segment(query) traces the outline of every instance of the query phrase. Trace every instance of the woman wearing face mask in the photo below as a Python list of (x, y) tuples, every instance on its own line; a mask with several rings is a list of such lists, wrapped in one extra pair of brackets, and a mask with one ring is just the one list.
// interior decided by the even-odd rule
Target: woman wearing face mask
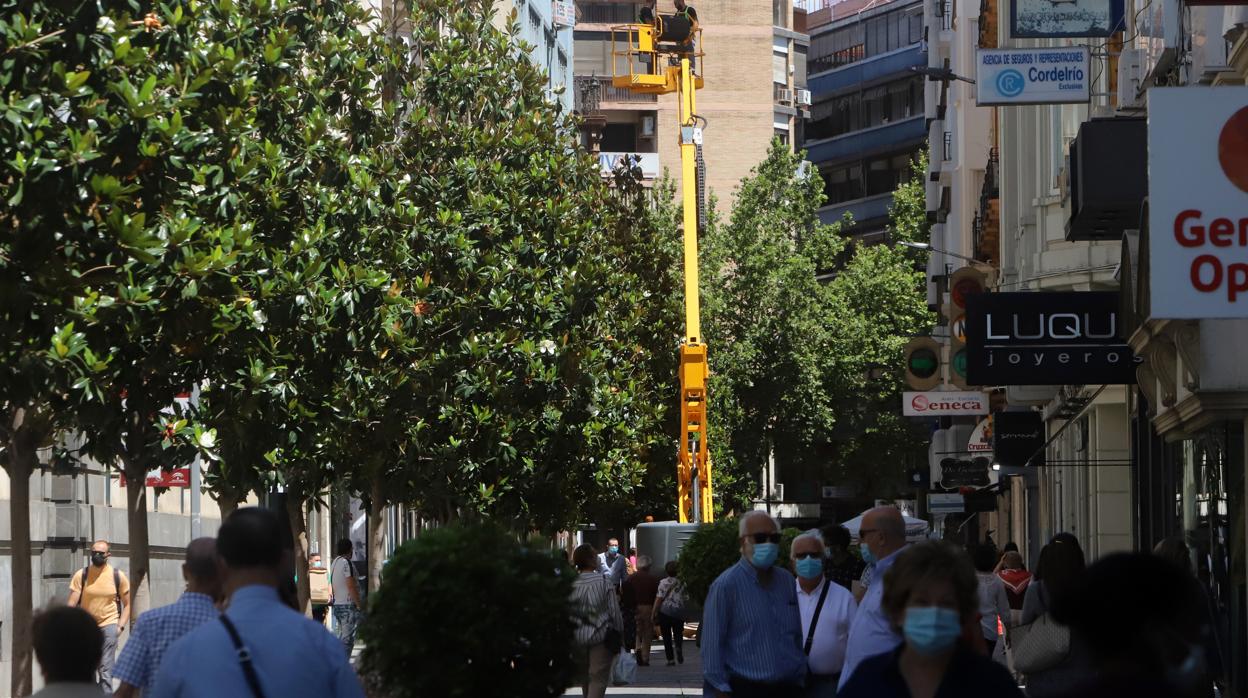
[(985, 656), (967, 641), (967, 628), (978, 628), (977, 616), (978, 600), (976, 575), (971, 562), (959, 548), (941, 541), (926, 541), (905, 549), (883, 576), (884, 592), (881, 607), (904, 637), (904, 643), (893, 651), (862, 661), (837, 698), (1009, 698), (1023, 695), (1006, 669)]

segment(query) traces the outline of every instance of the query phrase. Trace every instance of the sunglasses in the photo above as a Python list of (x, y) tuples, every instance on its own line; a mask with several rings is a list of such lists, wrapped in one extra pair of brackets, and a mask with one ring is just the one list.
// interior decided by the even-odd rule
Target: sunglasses
[(778, 533), (756, 533), (746, 537), (753, 539), (752, 540), (755, 544), (772, 543), (779, 543), (781, 539), (781, 535)]
[(823, 555), (820, 553), (810, 552), (805, 553), (797, 553), (794, 558), (800, 560), (803, 559), (822, 559)]

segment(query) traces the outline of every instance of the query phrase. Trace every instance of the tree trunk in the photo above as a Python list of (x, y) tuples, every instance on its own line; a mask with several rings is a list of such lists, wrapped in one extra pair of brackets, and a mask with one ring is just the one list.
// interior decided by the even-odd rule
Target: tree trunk
[(128, 458), (123, 458), (123, 472), (126, 478), (127, 504), (127, 516), (129, 543), (129, 577), (131, 594), (130, 617), (131, 623), (150, 606), (150, 552), (148, 531), (146, 473), (145, 464)]
[(378, 476), (372, 483), (370, 498), (368, 530), (368, 588), (370, 592), (374, 591), (379, 587), (384, 551), (383, 533), (385, 526), (385, 509), (383, 493), (383, 484)]
[(221, 516), (222, 522), (238, 508), (241, 499), (235, 497), (233, 493), (223, 493), (220, 499), (217, 500)]
[[(32, 572), (30, 526), (30, 479), (37, 465), (37, 440), (27, 427), (18, 426), (7, 446), (8, 454), (6, 469), (10, 478), (11, 534), (11, 588), (13, 613), (12, 642), (11, 696), (30, 696), (32, 689)], [(15, 421), (22, 420), (20, 414)]]
[(311, 618), (310, 595), (310, 585), (308, 567), (308, 536), (303, 493), (299, 488), (288, 486), (286, 491), (285, 506), (292, 534), (295, 571), (297, 583), (297, 594), (298, 610)]

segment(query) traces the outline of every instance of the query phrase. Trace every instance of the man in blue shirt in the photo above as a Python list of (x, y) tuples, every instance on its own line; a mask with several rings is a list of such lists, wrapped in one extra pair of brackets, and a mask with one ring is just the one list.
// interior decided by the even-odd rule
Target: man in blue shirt
[(285, 605), (278, 596), (278, 587), (285, 574), (283, 560), (291, 552), (283, 549), (280, 520), (274, 511), (252, 507), (240, 509), (231, 514), (218, 532), (217, 551), (225, 567), (225, 589), (230, 605), (219, 621), (205, 623), (175, 642), (164, 655), (151, 695), (157, 698), (216, 698), (222, 696), (242, 698), (304, 698), (364, 698), (362, 687), (339, 642), (321, 625)]
[(761, 511), (751, 511), (742, 516), (738, 524), (742, 558), (717, 578), (710, 588), (704, 608), (702, 627), (702, 659), (706, 696), (744, 698), (795, 695), (801, 688), (806, 672), (806, 658), (803, 652), (800, 619), (793, 576), (786, 570), (775, 566), (780, 542), (779, 526), (771, 516)]
[(215, 538), (206, 537), (193, 540), (187, 547), (182, 572), (187, 585), (186, 590), (176, 602), (170, 605), (150, 610), (133, 623), (130, 638), (120, 654), (113, 671), (113, 676), (121, 681), (115, 694), (116, 698), (131, 698), (138, 695), (140, 690), (146, 695), (150, 692), (163, 656), (170, 645), (203, 623), (215, 620), (219, 614), (214, 604), (221, 596), (221, 580), (218, 571)]
[(839, 685), (842, 689), (859, 663), (872, 656), (891, 651), (901, 644), (902, 639), (881, 607), (884, 590), (884, 575), (906, 544), (904, 520), (899, 510), (893, 507), (883, 506), (868, 511), (863, 517), (859, 532), (859, 537), (863, 559), (869, 564), (874, 563), (870, 583), (856, 613), (850, 629), (846, 654)]

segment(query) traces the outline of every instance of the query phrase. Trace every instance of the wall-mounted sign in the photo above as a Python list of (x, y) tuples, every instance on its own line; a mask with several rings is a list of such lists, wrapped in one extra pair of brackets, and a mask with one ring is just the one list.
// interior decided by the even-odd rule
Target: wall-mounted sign
[(940, 465), (941, 475), (939, 481), (940, 486), (946, 488), (973, 487), (986, 487), (992, 483), (989, 474), (991, 462), (989, 458), (982, 456), (977, 456), (969, 459), (946, 458), (941, 460)]
[(552, 21), (555, 27), (574, 27), (576, 23), (576, 14), (574, 0), (552, 0)]
[[(167, 470), (156, 469), (146, 473), (145, 482), (146, 487), (161, 487), (165, 488), (190, 486), (190, 467)], [(123, 474), (119, 479), (119, 486), (126, 486), (126, 481)]]
[(1108, 37), (1123, 28), (1123, 0), (1074, 0), (1059, 2), (1048, 0), (1011, 0), (1011, 38)]
[(939, 514), (962, 513), (964, 510), (964, 498), (962, 494), (958, 493), (928, 493), (928, 511), (932, 514)]
[(967, 444), (967, 452), (974, 454), (984, 454), (991, 455), (993, 446), (993, 418), (991, 415), (982, 419), (972, 432)]
[(1152, 319), (1248, 318), (1248, 87), (1185, 87), (1148, 90), (1148, 170), (1149, 202), (1148, 260)]
[(903, 415), (908, 416), (941, 416), (982, 415), (990, 413), (988, 396), (978, 391), (942, 391), (910, 392), (903, 392)]
[(643, 177), (649, 179), (657, 178), (660, 173), (660, 161), (657, 153), (634, 153), (612, 152), (600, 152), (598, 156), (600, 169), (604, 175), (609, 175), (618, 167), (628, 161), (640, 168)]
[(968, 380), (977, 385), (1035, 385), (1130, 384), (1135, 382), (1135, 360), (1133, 352), (1120, 338), (1119, 295), (1115, 292), (1015, 292), (980, 294), (969, 301), (967, 331)]
[(977, 104), (981, 106), (1072, 103), (1086, 103), (1089, 99), (1091, 78), (1089, 49), (1085, 47), (1066, 47), (1060, 48), (982, 49), (978, 50), (976, 76)]
[(994, 415), (994, 453), (996, 462), (1005, 467), (1044, 466), (1044, 449), (1046, 438), (1045, 428), (1041, 414), (1033, 411), (999, 412)]

